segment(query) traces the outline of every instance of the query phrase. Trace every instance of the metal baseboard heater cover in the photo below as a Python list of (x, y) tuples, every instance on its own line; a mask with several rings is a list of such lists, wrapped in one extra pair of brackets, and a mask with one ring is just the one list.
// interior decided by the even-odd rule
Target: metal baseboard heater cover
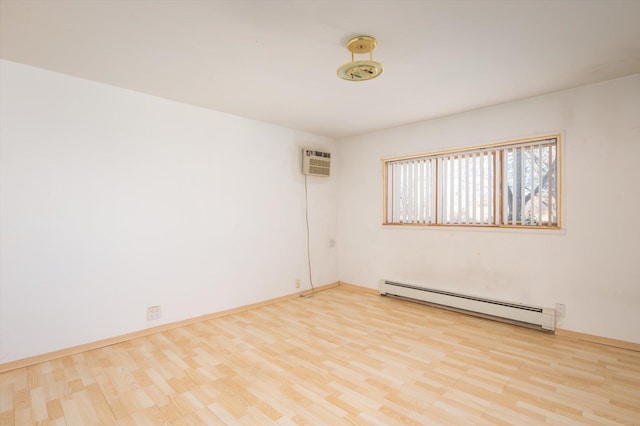
[(545, 330), (555, 330), (555, 309), (550, 308), (536, 307), (483, 298), (440, 290), (426, 288), (384, 280), (379, 281), (379, 291), (381, 295), (391, 295), (434, 304), (478, 314), (519, 322), (539, 327)]

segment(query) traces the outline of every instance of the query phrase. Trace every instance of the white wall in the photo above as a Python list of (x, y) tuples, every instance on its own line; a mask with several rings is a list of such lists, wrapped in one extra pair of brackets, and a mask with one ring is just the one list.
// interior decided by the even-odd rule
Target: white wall
[[(335, 152), (335, 142), (317, 136), (186, 105), (6, 61), (0, 61), (0, 220), (0, 362), (7, 362), (297, 292), (294, 279), (298, 277), (308, 289), (303, 176), (300, 172), (300, 147), (307, 145)], [(310, 212), (314, 284), (321, 285), (338, 281), (337, 255), (327, 242), (337, 234), (337, 177), (309, 179)], [(162, 318), (155, 322), (146, 322), (147, 306), (162, 305)]]
[[(382, 277), (547, 307), (565, 302), (568, 311), (561, 328), (640, 343), (640, 269), (638, 265), (640, 230), (637, 226), (640, 143), (640, 75), (334, 142), (321, 137), (190, 106), (10, 62), (0, 60), (0, 363), (7, 362), (292, 293), (296, 277), (308, 288), (304, 223), (304, 191), (299, 148), (307, 145), (336, 152), (332, 178), (309, 178), (310, 212), (314, 282), (317, 286), (340, 280), (374, 288)], [(542, 231), (448, 228), (403, 228), (382, 226), (381, 158), (537, 135), (557, 131), (564, 131), (564, 230)], [(163, 316), (158, 322), (146, 322), (146, 306), (162, 304)], [(334, 237), (338, 248), (328, 247)]]
[[(637, 224), (640, 211), (640, 74), (616, 80), (338, 141), (341, 170), (339, 210), (340, 280), (374, 288), (380, 278), (396, 280), (511, 301), (553, 307), (558, 303), (566, 304), (566, 317), (559, 327), (574, 331), (640, 343), (640, 228)], [(557, 132), (564, 131), (563, 193), (563, 231), (481, 229), (468, 229), (457, 227), (382, 227), (381, 159), (385, 157), (462, 147)]]

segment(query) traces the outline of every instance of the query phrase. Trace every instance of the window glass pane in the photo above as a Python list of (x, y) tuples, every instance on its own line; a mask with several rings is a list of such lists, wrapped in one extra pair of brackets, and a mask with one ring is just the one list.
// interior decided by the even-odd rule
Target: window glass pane
[(393, 182), (388, 184), (388, 213), (388, 220), (392, 223), (433, 223), (434, 201), (434, 187), (435, 182), (433, 174), (434, 168), (432, 159), (418, 159), (413, 160), (388, 163), (388, 178)]
[(484, 152), (472, 154), (464, 154), (442, 158), (442, 167), (445, 171), (441, 176), (444, 195), (443, 202), (444, 203), (442, 224), (493, 224), (494, 220), (493, 206), (494, 192), (494, 175), (493, 166), (494, 152)]
[(503, 174), (505, 181), (506, 199), (501, 200), (505, 206), (502, 220), (503, 224), (534, 226), (541, 225), (557, 225), (557, 201), (556, 152), (557, 148), (555, 141), (551, 143), (543, 143), (535, 145), (526, 145), (505, 149), (503, 153)]

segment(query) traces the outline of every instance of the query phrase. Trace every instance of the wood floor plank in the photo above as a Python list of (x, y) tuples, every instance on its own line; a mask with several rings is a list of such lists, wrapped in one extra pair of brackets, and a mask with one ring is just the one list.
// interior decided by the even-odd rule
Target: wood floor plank
[(201, 322), (0, 374), (0, 425), (62, 424), (139, 425), (188, 425), (267, 424), (290, 425), (471, 424), (475, 425), (550, 424), (640, 425), (640, 353), (521, 328), (341, 286), (316, 293), (313, 297), (293, 299)]

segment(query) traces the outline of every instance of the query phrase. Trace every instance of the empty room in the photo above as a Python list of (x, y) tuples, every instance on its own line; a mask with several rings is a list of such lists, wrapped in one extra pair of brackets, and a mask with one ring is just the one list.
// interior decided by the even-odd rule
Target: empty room
[(640, 166), (640, 0), (485, 1), (341, 0), (0, 0), (0, 425), (270, 425), (506, 425), (565, 424), (640, 425)]

